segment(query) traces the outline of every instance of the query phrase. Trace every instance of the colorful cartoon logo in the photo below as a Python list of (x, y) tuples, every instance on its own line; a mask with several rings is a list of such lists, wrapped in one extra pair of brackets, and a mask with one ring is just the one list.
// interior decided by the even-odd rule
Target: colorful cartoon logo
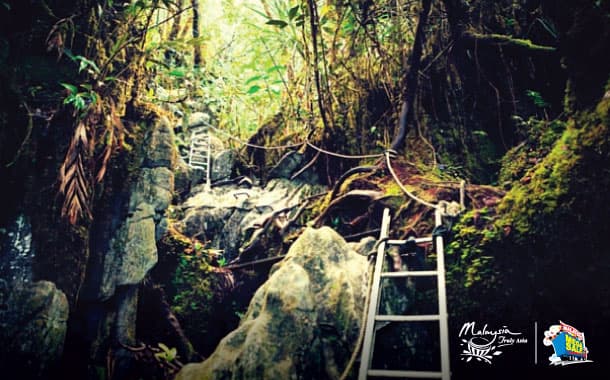
[(546, 346), (552, 346), (555, 352), (549, 357), (550, 365), (565, 365), (589, 362), (588, 357), (589, 352), (585, 344), (585, 335), (575, 328), (560, 321), (560, 325), (551, 325), (548, 330), (544, 332), (543, 344)]

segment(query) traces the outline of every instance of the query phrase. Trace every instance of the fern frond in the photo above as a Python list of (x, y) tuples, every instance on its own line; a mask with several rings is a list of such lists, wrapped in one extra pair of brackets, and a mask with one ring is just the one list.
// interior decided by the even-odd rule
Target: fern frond
[(87, 125), (81, 120), (78, 124), (75, 130), (67, 152), (59, 173), (59, 192), (64, 195), (64, 199), (61, 211), (62, 217), (66, 217), (72, 225), (76, 224), (77, 220), (81, 217), (91, 218), (90, 204), (91, 194), (91, 186), (88, 176), (87, 165), (90, 154), (92, 141), (88, 137)]

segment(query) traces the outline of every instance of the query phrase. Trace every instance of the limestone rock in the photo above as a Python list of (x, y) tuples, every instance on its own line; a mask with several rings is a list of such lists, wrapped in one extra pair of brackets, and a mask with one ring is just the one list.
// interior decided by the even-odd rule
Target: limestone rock
[(167, 229), (166, 211), (172, 201), (174, 186), (174, 175), (173, 171), (176, 161), (176, 151), (173, 142), (173, 132), (166, 120), (160, 119), (145, 140), (149, 144), (144, 149), (144, 161), (135, 180), (131, 185), (127, 207), (127, 215), (122, 218), (111, 235), (108, 250), (102, 253), (104, 257), (98, 261), (102, 267), (99, 271), (101, 279), (85, 284), (84, 297), (88, 299), (105, 300), (113, 296), (117, 286), (138, 284), (158, 261), (156, 243)]
[(46, 281), (39, 281), (14, 288), (4, 287), (0, 290), (0, 302), (3, 306), (0, 311), (0, 368), (6, 376), (6, 370), (19, 369), (19, 378), (45, 378), (44, 374), (56, 365), (62, 353), (66, 333), (69, 308), (66, 296), (53, 283)]
[(175, 165), (177, 153), (174, 144), (174, 133), (169, 121), (163, 117), (157, 124), (145, 143), (147, 147), (145, 159), (143, 166), (152, 168), (157, 167), (162, 167), (173, 168)]
[(30, 282), (32, 278), (32, 265), (35, 255), (32, 246), (32, 227), (28, 219), (25, 215), (22, 214), (17, 216), (13, 222), (5, 229), (0, 229), (0, 278), (12, 284), (17, 284)]
[(211, 118), (209, 114), (204, 112), (194, 112), (190, 115), (189, 115), (187, 124), (189, 129), (208, 125), (210, 121)]
[(155, 233), (155, 223), (153, 219), (154, 211), (150, 204), (141, 204), (132, 216), (128, 218), (124, 225), (124, 230), (120, 233), (116, 243), (118, 249), (122, 250), (122, 257), (121, 264), (116, 270), (116, 285), (129, 285), (137, 284), (143, 279), (146, 274), (157, 262), (157, 251)]
[(348, 361), (358, 336), (367, 282), (367, 259), (350, 249), (346, 242), (329, 227), (318, 229), (307, 229), (290, 249), (285, 259), (274, 267), (268, 280), (256, 293), (240, 326), (221, 341), (215, 352), (205, 362), (186, 365), (178, 375), (176, 380), (281, 379), (337, 379)]
[(236, 155), (235, 151), (228, 149), (229, 150), (224, 150), (214, 156), (212, 163), (211, 180), (212, 182), (229, 179), (231, 176), (236, 159)]
[[(236, 186), (213, 187), (208, 191), (204, 188), (194, 188), (193, 193), (184, 203), (182, 209), (184, 216), (178, 226), (187, 236), (195, 237), (201, 241), (209, 241), (211, 248), (224, 250), (226, 259), (231, 260), (237, 256), (239, 248), (244, 246), (255, 231), (260, 230), (262, 223), (275, 211), (291, 206), (298, 205), (302, 199), (314, 193), (318, 190), (316, 186), (292, 182), (285, 179), (273, 179), (263, 188), (259, 187), (243, 188)], [(297, 211), (295, 206), (291, 211)]]
[(290, 178), (293, 173), (296, 172), (303, 162), (304, 160), (304, 156), (295, 151), (290, 151), (283, 156), (275, 166), (271, 169), (269, 173), (268, 178)]

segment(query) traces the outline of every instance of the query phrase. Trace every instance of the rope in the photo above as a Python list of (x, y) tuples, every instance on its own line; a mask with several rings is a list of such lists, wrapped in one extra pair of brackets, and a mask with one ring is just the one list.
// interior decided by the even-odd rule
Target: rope
[(418, 197), (406, 189), (397, 176), (393, 169), (391, 165), (390, 151), (386, 151), (385, 156), (386, 154), (386, 160), (388, 169), (390, 172), (394, 180), (404, 193), (408, 195), (409, 197), (417, 202), (434, 209), (438, 208), (438, 205), (433, 204), (422, 199)]
[(364, 305), (361, 320), (361, 324), (359, 333), (354, 350), (344, 370), (338, 380), (346, 380), (355, 362), (359, 352), (364, 338), (366, 323), (365, 323), (369, 305), (370, 301), (370, 295), (373, 282), (373, 273), (372, 269), (375, 268), (371, 265), (373, 256), (372, 255), (369, 261), (369, 269), (367, 273), (369, 274), (369, 279), (365, 295)]
[(364, 155), (348, 155), (337, 153), (331, 152), (318, 147), (308, 141), (306, 141), (307, 145), (316, 150), (327, 155), (341, 158), (350, 159), (357, 159), (376, 158), (383, 157), (382, 153), (378, 154)]
[(300, 147), (304, 144), (306, 144), (313, 149), (325, 154), (331, 156), (348, 159), (355, 159), (378, 158), (383, 157), (383, 153), (378, 154), (362, 155), (349, 155), (332, 152), (319, 147), (315, 145), (307, 140), (302, 142), (292, 144), (288, 144), (276, 146), (264, 146), (250, 143), (242, 140), (234, 136), (227, 132), (209, 124), (206, 124), (206, 126), (217, 131), (231, 139), (240, 143), (240, 144), (254, 148), (266, 150), (279, 150), (283, 149)]
[(253, 144), (242, 140), (234, 136), (229, 133), (218, 128), (208, 124), (208, 127), (213, 129), (223, 134), (229, 138), (238, 142), (243, 145), (248, 146), (254, 148), (266, 150), (278, 150), (303, 146), (304, 142), (274, 146), (265, 146)]

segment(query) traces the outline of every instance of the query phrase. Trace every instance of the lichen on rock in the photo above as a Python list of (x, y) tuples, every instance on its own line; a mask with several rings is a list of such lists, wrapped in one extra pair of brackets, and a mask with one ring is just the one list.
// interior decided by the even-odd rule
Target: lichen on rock
[(358, 337), (368, 278), (367, 259), (351, 249), (341, 236), (327, 226), (319, 229), (307, 228), (291, 247), (284, 261), (274, 266), (268, 280), (256, 292), (239, 327), (222, 340), (214, 353), (205, 362), (186, 365), (178, 375), (177, 380), (208, 379), (297, 379), (305, 378), (326, 379), (337, 378), (347, 364)]

